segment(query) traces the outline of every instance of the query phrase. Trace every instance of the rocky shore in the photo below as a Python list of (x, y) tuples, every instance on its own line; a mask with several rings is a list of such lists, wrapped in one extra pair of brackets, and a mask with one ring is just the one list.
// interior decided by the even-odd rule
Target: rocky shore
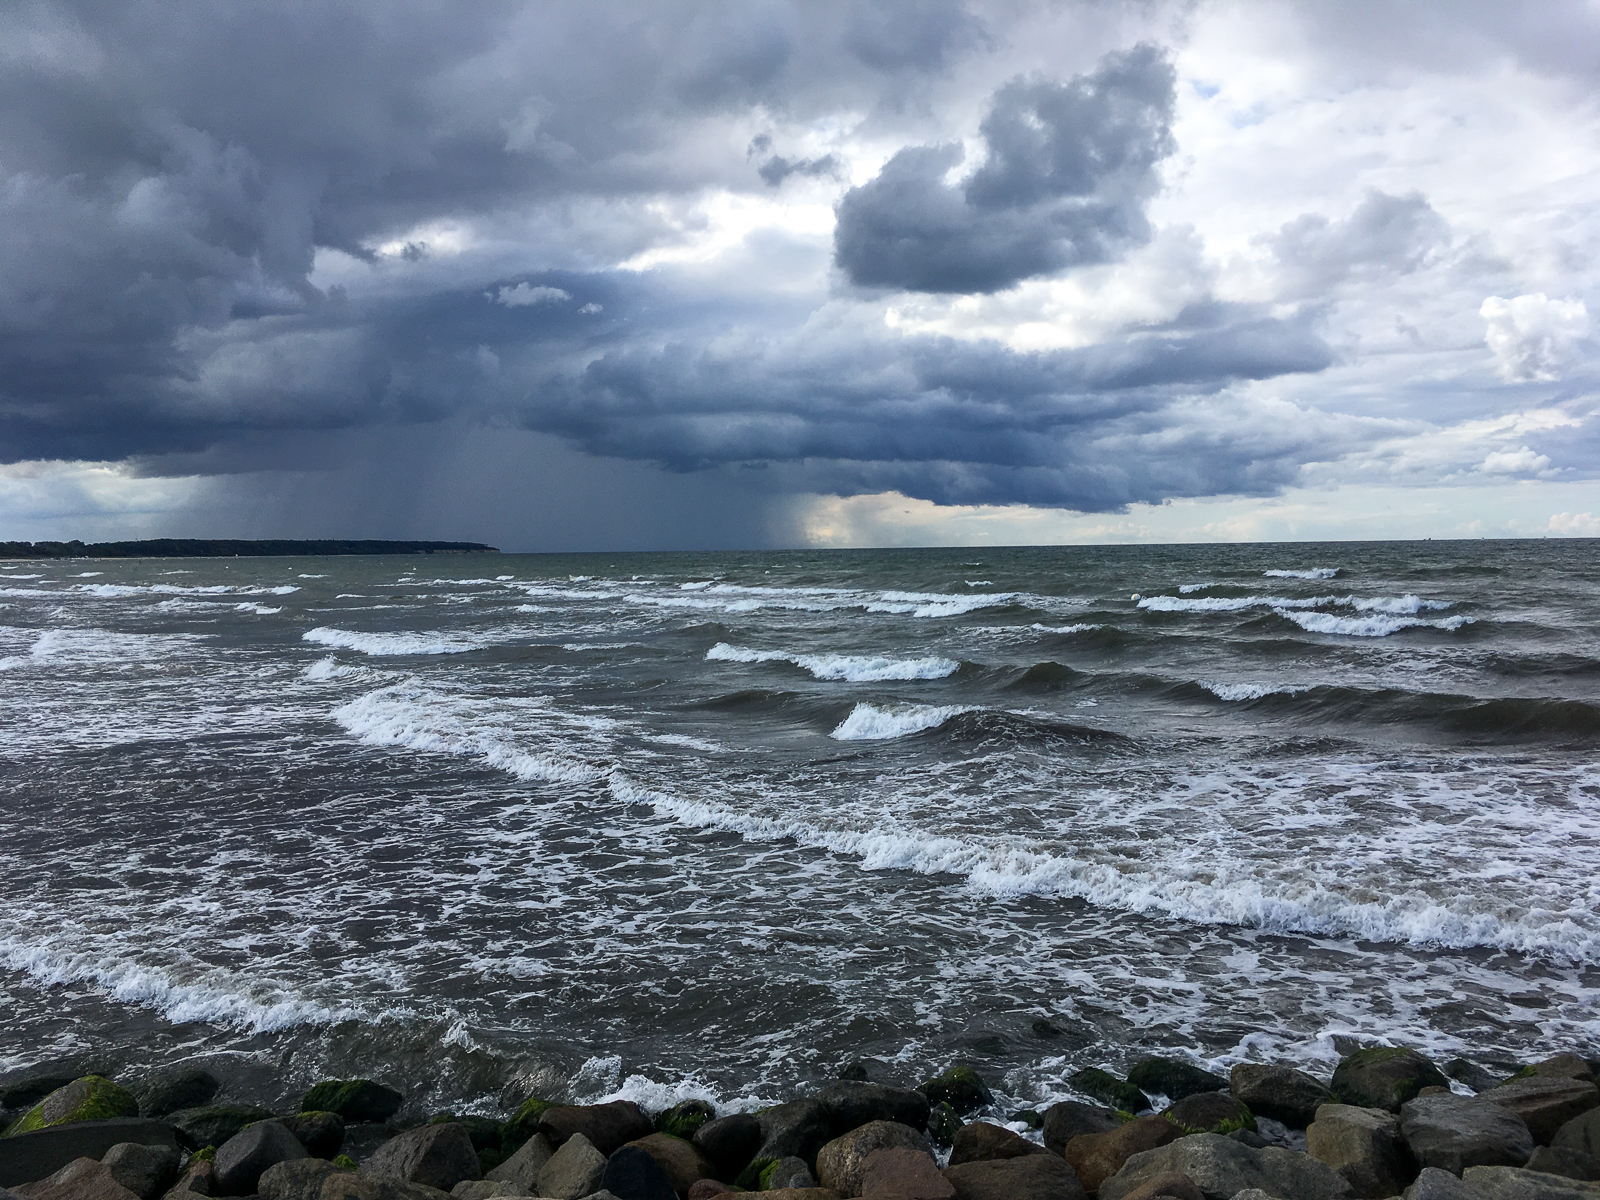
[(815, 1092), (756, 1112), (719, 1112), (695, 1099), (652, 1114), (628, 1099), (586, 1106), (530, 1096), (501, 1120), (445, 1112), (419, 1122), (399, 1121), (404, 1094), (371, 1079), (318, 1082), (287, 1113), (225, 1102), (219, 1081), (201, 1070), (158, 1077), (135, 1092), (104, 1076), (23, 1079), (1, 1087), (0, 1200), (194, 1200), (198, 1197), (245, 1197), (263, 1200), (585, 1200), (706, 1200), (760, 1190), (767, 1200), (1356, 1200), (1600, 1200), (1600, 1063), (1563, 1053), (1500, 1078), (1461, 1060), (1440, 1068), (1412, 1049), (1368, 1048), (1347, 1056), (1327, 1081), (1283, 1065), (1239, 1064), (1226, 1079), (1177, 1058), (1145, 1058), (1122, 1078), (1101, 1069), (1082, 1070), (1065, 1081), (1080, 1096), (1039, 1111), (997, 1112), (993, 1096), (976, 1070), (960, 1065), (913, 1088), (869, 1080), (859, 1065)]

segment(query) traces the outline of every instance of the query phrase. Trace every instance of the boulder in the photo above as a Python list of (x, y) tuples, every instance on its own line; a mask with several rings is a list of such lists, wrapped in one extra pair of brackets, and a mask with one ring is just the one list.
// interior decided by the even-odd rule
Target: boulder
[(815, 1187), (819, 1184), (805, 1161), (797, 1157), (787, 1157), (768, 1164), (759, 1175), (760, 1190), (795, 1190)]
[(1396, 1195), (1415, 1178), (1418, 1169), (1409, 1146), (1402, 1135), (1399, 1118), (1386, 1110), (1330, 1103), (1319, 1107), (1315, 1121), (1306, 1129), (1306, 1149), (1312, 1157), (1334, 1169), (1348, 1181), (1355, 1196), (1369, 1200)]
[(370, 1177), (349, 1171), (335, 1171), (325, 1178), (321, 1200), (449, 1200), (449, 1194), (428, 1186), (395, 1179)]
[(1539, 1146), (1524, 1166), (1528, 1170), (1557, 1175), (1589, 1182), (1600, 1182), (1600, 1160), (1579, 1151)]
[(314, 1158), (330, 1160), (338, 1155), (343, 1146), (345, 1135), (344, 1119), (336, 1113), (324, 1111), (311, 1111), (280, 1118), (280, 1122), (299, 1140), (309, 1155)]
[(268, 1110), (251, 1106), (225, 1105), (213, 1105), (199, 1108), (181, 1110), (169, 1115), (167, 1119), (175, 1130), (179, 1143), (190, 1149), (199, 1149), (208, 1146), (219, 1147), (249, 1124), (273, 1119), (273, 1114)]
[(906, 1148), (893, 1147), (876, 1150), (867, 1156), (862, 1173), (862, 1196), (874, 1200), (954, 1200), (955, 1188), (941, 1173), (933, 1158), (924, 1152)]
[(109, 1169), (99, 1162), (86, 1158), (78, 1158), (44, 1179), (19, 1186), (15, 1191), (26, 1200), (135, 1200), (134, 1194), (116, 1181)]
[(624, 1144), (649, 1135), (653, 1131), (651, 1122), (642, 1109), (632, 1101), (619, 1100), (604, 1104), (549, 1107), (539, 1116), (538, 1131), (546, 1136), (552, 1145), (559, 1148), (573, 1135), (581, 1133), (600, 1154), (608, 1156)]
[(1475, 1092), (1481, 1092), (1498, 1085), (1504, 1081), (1503, 1077), (1478, 1064), (1462, 1058), (1456, 1058), (1445, 1064), (1442, 1072), (1449, 1078), (1463, 1084)]
[(1084, 1189), (1070, 1167), (1062, 1160), (1047, 1154), (1016, 1158), (978, 1161), (947, 1168), (943, 1173), (946, 1180), (953, 1186), (956, 1200), (1084, 1200)]
[(451, 1122), (420, 1126), (394, 1137), (376, 1149), (362, 1165), (362, 1173), (377, 1178), (399, 1179), (447, 1191), (461, 1181), (482, 1178), (483, 1173), (476, 1150), (466, 1129), (460, 1123)]
[(1046, 1149), (1055, 1154), (1061, 1154), (1068, 1142), (1079, 1135), (1105, 1133), (1116, 1129), (1123, 1123), (1120, 1117), (1111, 1109), (1076, 1101), (1065, 1101), (1050, 1106), (1043, 1115), (1042, 1136)]
[(153, 1200), (161, 1195), (176, 1181), (180, 1166), (180, 1153), (175, 1146), (150, 1145), (134, 1142), (123, 1142), (112, 1146), (102, 1157), (101, 1161), (111, 1172), (116, 1181), (143, 1200)]
[(1034, 1153), (1049, 1153), (1045, 1148), (1005, 1128), (986, 1122), (974, 1122), (964, 1126), (955, 1136), (949, 1165), (958, 1165), (964, 1162), (1012, 1158)]
[(930, 1106), (947, 1102), (960, 1116), (993, 1102), (992, 1094), (979, 1074), (971, 1066), (959, 1065), (924, 1083), (918, 1088), (928, 1099)]
[[(761, 1200), (841, 1200), (837, 1193), (825, 1188), (814, 1187), (810, 1188), (778, 1189), (765, 1191), (760, 1193)], [(738, 1200), (746, 1193), (738, 1192), (727, 1192), (719, 1194), (726, 1200)], [(603, 1197), (591, 1197), (590, 1200), (603, 1200)]]
[(679, 1103), (658, 1114), (654, 1122), (655, 1131), (690, 1140), (702, 1126), (716, 1118), (716, 1112), (711, 1104), (703, 1100), (691, 1099)]
[(1482, 1195), (1458, 1177), (1446, 1171), (1431, 1167), (1422, 1169), (1416, 1180), (1403, 1192), (1404, 1200), (1485, 1200)]
[(577, 1200), (598, 1190), (608, 1160), (581, 1131), (570, 1135), (552, 1155), (539, 1172), (536, 1195), (554, 1200)]
[(195, 1069), (159, 1076), (142, 1089), (138, 1098), (140, 1115), (148, 1117), (161, 1117), (180, 1110), (203, 1106), (209, 1103), (220, 1089), (222, 1083), (207, 1071)]
[(58, 1125), (81, 1121), (136, 1117), (138, 1113), (138, 1103), (131, 1093), (104, 1076), (90, 1075), (78, 1079), (52, 1092), (13, 1122), (6, 1131), (7, 1136), (33, 1132)]
[(217, 1148), (214, 1163), (219, 1196), (247, 1196), (257, 1193), (260, 1177), (268, 1168), (282, 1161), (308, 1157), (302, 1145), (282, 1124), (274, 1120), (256, 1122), (240, 1131)]
[(351, 1080), (319, 1082), (305, 1093), (300, 1107), (302, 1111), (324, 1111), (336, 1113), (347, 1122), (384, 1122), (394, 1115), (402, 1105), (404, 1098), (401, 1093), (370, 1080), (356, 1079)]
[(1226, 1090), (1230, 1084), (1227, 1080), (1183, 1060), (1161, 1057), (1149, 1057), (1135, 1064), (1127, 1073), (1127, 1082), (1148, 1094), (1160, 1094), (1175, 1102), (1191, 1095)]
[(1469, 1168), (1464, 1174), (1463, 1181), (1489, 1200), (1597, 1200), (1600, 1196), (1600, 1186), (1558, 1176), (1504, 1166), (1481, 1166)]
[(53, 1092), (67, 1086), (80, 1076), (76, 1074), (47, 1073), (24, 1078), (0, 1087), (0, 1109), (11, 1110), (30, 1108)]
[(329, 1162), (315, 1157), (282, 1160), (262, 1173), (258, 1185), (260, 1200), (320, 1200), (325, 1181), (339, 1170)]
[(1253, 1148), (1222, 1135), (1200, 1134), (1183, 1137), (1173, 1143), (1131, 1156), (1121, 1170), (1103, 1182), (1099, 1190), (1100, 1200), (1120, 1200), (1156, 1176), (1176, 1172), (1189, 1177), (1209, 1200), (1229, 1200), (1242, 1190), (1257, 1187), (1273, 1196), (1305, 1200), (1343, 1200), (1351, 1195), (1348, 1182), (1331, 1168), (1305, 1154), (1276, 1147)]
[[(1550, 1143), (1553, 1148), (1580, 1152), (1600, 1159), (1600, 1109), (1592, 1109), (1587, 1112), (1571, 1119), (1560, 1127)], [(0, 1150), (4, 1147), (5, 1143), (0, 1143)], [(0, 1177), (0, 1184), (5, 1181)]]
[(1168, 1107), (1161, 1116), (1187, 1133), (1209, 1132), (1226, 1134), (1241, 1129), (1254, 1129), (1255, 1121), (1249, 1109), (1225, 1090), (1192, 1094)]
[(1523, 1165), (1531, 1154), (1535, 1144), (1524, 1122), (1508, 1109), (1488, 1102), (1484, 1097), (1463, 1097), (1452, 1095), (1435, 1095), (1411, 1100), (1401, 1108), (1401, 1132), (1420, 1167), (1435, 1167), (1460, 1175), (1467, 1167), (1479, 1165)]
[(97, 1161), (116, 1144), (128, 1142), (179, 1149), (173, 1127), (162, 1121), (138, 1118), (121, 1118), (54, 1126), (34, 1132), (0, 1139), (0, 1187), (10, 1187), (46, 1178), (79, 1158)]
[(943, 1147), (951, 1146), (963, 1124), (960, 1117), (948, 1103), (942, 1102), (931, 1107), (926, 1128), (927, 1135), (933, 1144)]
[(1149, 1100), (1136, 1086), (1118, 1079), (1110, 1073), (1100, 1068), (1088, 1068), (1079, 1071), (1068, 1078), (1067, 1083), (1074, 1089), (1115, 1109), (1131, 1113), (1139, 1113), (1151, 1107)]
[(799, 1157), (809, 1162), (814, 1160), (818, 1151), (833, 1135), (833, 1128), (826, 1111), (816, 1099), (801, 1099), (774, 1106), (756, 1114), (764, 1137), (755, 1157), (774, 1161), (786, 1157)]
[(1506, 1108), (1521, 1118), (1538, 1144), (1550, 1144), (1554, 1136), (1565, 1123), (1600, 1105), (1600, 1089), (1590, 1082), (1556, 1075), (1534, 1075), (1513, 1079), (1480, 1095), (1482, 1099)]
[(696, 1181), (714, 1176), (715, 1170), (708, 1158), (690, 1141), (664, 1133), (655, 1133), (627, 1144), (649, 1154), (666, 1175), (676, 1193), (684, 1196)]
[(501, 1147), (502, 1151), (509, 1154), (519, 1148), (538, 1131), (539, 1119), (547, 1109), (560, 1106), (534, 1095), (524, 1100), (514, 1113), (502, 1126)]
[[(1155, 1176), (1126, 1195), (1122, 1200), (1204, 1200), (1204, 1195), (1188, 1176), (1173, 1172)], [(1248, 1189), (1239, 1196), (1250, 1197)]]
[(197, 1196), (211, 1197), (217, 1195), (214, 1161), (207, 1159), (192, 1158), (176, 1182), (165, 1194), (164, 1200), (193, 1200)]
[(506, 1161), (484, 1173), (488, 1181), (511, 1183), (521, 1188), (521, 1195), (532, 1195), (540, 1172), (555, 1150), (543, 1135), (536, 1134), (528, 1138)]
[(716, 1179), (708, 1178), (696, 1182), (687, 1193), (685, 1200), (710, 1200), (714, 1197), (731, 1193), (730, 1186)]
[(1577, 1055), (1569, 1053), (1562, 1053), (1540, 1062), (1523, 1068), (1513, 1075), (1512, 1079), (1534, 1076), (1543, 1076), (1569, 1078), (1587, 1082), (1597, 1082), (1593, 1064)]
[(871, 1122), (830, 1141), (821, 1147), (816, 1156), (817, 1176), (821, 1185), (847, 1197), (860, 1196), (866, 1159), (874, 1152), (883, 1149), (909, 1149), (931, 1156), (931, 1149), (927, 1141), (918, 1131), (898, 1122), (880, 1120)]
[(1340, 1061), (1333, 1075), (1331, 1091), (1336, 1102), (1357, 1107), (1378, 1108), (1397, 1113), (1404, 1103), (1414, 1098), (1425, 1087), (1436, 1086), (1448, 1089), (1449, 1081), (1426, 1057), (1411, 1049), (1378, 1047), (1357, 1052)]
[(462, 1181), (452, 1188), (450, 1194), (454, 1200), (497, 1200), (501, 1197), (518, 1197), (531, 1194), (514, 1182), (491, 1180), (487, 1179)]
[(619, 1148), (608, 1158), (599, 1187), (622, 1200), (677, 1200), (677, 1193), (666, 1172), (650, 1153), (636, 1145), (629, 1144)]
[(1121, 1170), (1131, 1156), (1166, 1145), (1185, 1136), (1179, 1127), (1159, 1116), (1151, 1115), (1132, 1120), (1107, 1133), (1078, 1135), (1066, 1144), (1063, 1154), (1087, 1193), (1097, 1194), (1103, 1181)]
[(832, 1126), (831, 1133), (840, 1134), (876, 1120), (896, 1121), (920, 1131), (926, 1127), (930, 1110), (929, 1096), (923, 1091), (861, 1081), (838, 1081), (823, 1089), (815, 1098), (822, 1107)]
[(1317, 1108), (1332, 1101), (1331, 1090), (1308, 1074), (1286, 1066), (1259, 1064), (1237, 1064), (1230, 1072), (1229, 1090), (1256, 1115), (1273, 1119), (1292, 1129), (1305, 1129), (1316, 1117)]
[(756, 1155), (764, 1139), (760, 1122), (753, 1114), (735, 1113), (708, 1122), (699, 1129), (690, 1141), (710, 1160), (717, 1178), (730, 1180), (736, 1178)]

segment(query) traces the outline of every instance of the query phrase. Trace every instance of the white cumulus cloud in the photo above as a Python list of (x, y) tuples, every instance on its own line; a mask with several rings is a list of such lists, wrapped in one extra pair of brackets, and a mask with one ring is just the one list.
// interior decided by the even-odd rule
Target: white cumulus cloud
[(572, 295), (563, 289), (545, 286), (533, 286), (525, 282), (511, 287), (500, 287), (495, 301), (508, 307), (524, 307), (570, 300)]
[(1600, 518), (1587, 511), (1582, 513), (1564, 512), (1554, 514), (1550, 517), (1547, 528), (1549, 532), (1560, 536), (1581, 537), (1600, 537)]
[(1493, 295), (1484, 300), (1479, 312), (1487, 323), (1485, 341), (1495, 357), (1500, 374), (1509, 381), (1552, 381), (1560, 378), (1562, 370), (1571, 357), (1577, 341), (1587, 334), (1590, 322), (1583, 300), (1552, 299), (1543, 293), (1532, 293), (1508, 299)]

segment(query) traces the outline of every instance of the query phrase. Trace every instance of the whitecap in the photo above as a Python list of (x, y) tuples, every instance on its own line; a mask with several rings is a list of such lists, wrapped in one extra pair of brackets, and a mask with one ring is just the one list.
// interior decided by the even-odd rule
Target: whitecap
[(483, 642), (456, 635), (440, 633), (366, 633), (326, 627), (317, 627), (302, 634), (302, 640), (335, 648), (356, 650), (371, 656), (406, 655), (431, 655), (463, 653), (482, 648)]
[(1317, 612), (1275, 610), (1280, 615), (1294, 622), (1309, 632), (1334, 635), (1365, 637), (1384, 637), (1407, 628), (1431, 628), (1446, 631), (1455, 631), (1474, 621), (1471, 617), (1457, 616), (1435, 620), (1402, 617), (1374, 616), (1352, 618)]
[(857, 656), (834, 654), (800, 654), (781, 651), (756, 650), (719, 643), (706, 652), (706, 660), (742, 662), (786, 661), (801, 667), (820, 680), (856, 682), (872, 682), (892, 680), (927, 680), (947, 677), (961, 667), (957, 660), (931, 656), (914, 659), (896, 659), (883, 656)]
[(1270, 695), (1294, 695), (1311, 689), (1307, 686), (1286, 685), (1258, 682), (1242, 682), (1230, 683), (1201, 680), (1200, 685), (1223, 700), (1233, 702), (1255, 700)]
[(862, 701), (856, 705), (848, 716), (828, 735), (834, 739), (844, 741), (892, 739), (936, 727), (955, 716), (973, 709), (969, 706), (939, 706), (917, 705), (897, 710), (884, 709)]
[(1310, 580), (1323, 580), (1335, 578), (1340, 572), (1341, 568), (1313, 568), (1311, 569), (1271, 569), (1263, 572), (1263, 577), (1276, 578), (1286, 578)]
[(281, 613), (282, 607), (270, 607), (254, 602), (244, 602), (234, 606), (234, 611), (253, 613), (259, 615), (271, 615)]

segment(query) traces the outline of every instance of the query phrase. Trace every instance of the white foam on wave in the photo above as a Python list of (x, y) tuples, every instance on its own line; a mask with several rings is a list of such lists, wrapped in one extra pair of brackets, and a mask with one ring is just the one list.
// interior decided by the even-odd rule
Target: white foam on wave
[(569, 732), (603, 732), (608, 722), (591, 717), (571, 718), (538, 699), (504, 697), (490, 701), (448, 695), (406, 682), (368, 693), (334, 710), (330, 716), (356, 738), (368, 744), (474, 758), (525, 781), (589, 783), (605, 778), (606, 769), (564, 755), (528, 752), (517, 747), (518, 735), (524, 735), (530, 718), (566, 725)]
[(1441, 611), (1454, 607), (1454, 601), (1425, 600), (1414, 593), (1396, 597), (1319, 596), (1307, 597), (1262, 596), (1254, 595), (1239, 597), (1176, 597), (1168, 595), (1145, 596), (1138, 599), (1136, 607), (1153, 612), (1235, 612), (1258, 608), (1268, 608), (1286, 615), (1289, 611), (1328, 608), (1348, 608), (1356, 611), (1401, 615), (1413, 615), (1425, 611)]
[(1180, 585), (1178, 589), (1179, 593), (1184, 595), (1188, 595), (1198, 591), (1202, 591), (1217, 585), (1207, 582), (1205, 583), (1193, 583)]
[(166, 663), (200, 640), (198, 635), (129, 634), (92, 628), (47, 630), (38, 634), (26, 655), (16, 655), (0, 659), (0, 669), (8, 670), (26, 667), (69, 665), (130, 666), (154, 666)]
[(125, 598), (148, 594), (171, 595), (287, 595), (300, 591), (299, 587), (291, 585), (281, 585), (272, 587), (228, 585), (211, 585), (190, 587), (170, 584), (138, 585), (98, 584), (73, 585), (79, 593), (96, 598), (107, 599)]
[(1310, 569), (1273, 569), (1267, 570), (1262, 573), (1264, 577), (1275, 578), (1286, 578), (1312, 580), (1323, 580), (1335, 578), (1340, 572), (1341, 568), (1314, 568)]
[(459, 635), (438, 633), (366, 633), (327, 627), (317, 627), (302, 634), (302, 640), (334, 648), (355, 650), (371, 656), (435, 655), (463, 653), (482, 648), (487, 643)]
[(1293, 695), (1310, 690), (1310, 686), (1298, 685), (1286, 685), (1257, 682), (1245, 682), (1229, 683), (1201, 680), (1200, 685), (1223, 700), (1234, 702), (1260, 699), (1270, 695)]
[(365, 668), (342, 665), (330, 656), (319, 660), (308, 667), (302, 672), (302, 678), (311, 681), (325, 681), (352, 676), (372, 674)]
[(828, 736), (839, 741), (880, 740), (893, 739), (936, 727), (955, 716), (972, 710), (971, 706), (940, 706), (916, 705), (896, 710), (883, 709), (864, 701), (855, 705), (850, 714)]
[(271, 615), (281, 613), (283, 608), (266, 606), (255, 602), (244, 602), (234, 606), (235, 611), (252, 613), (259, 615)]
[(1333, 635), (1364, 637), (1384, 637), (1404, 629), (1417, 628), (1429, 628), (1453, 632), (1474, 621), (1473, 617), (1457, 616), (1435, 620), (1407, 617), (1376, 616), (1358, 617), (1343, 617), (1326, 613), (1301, 611), (1275, 610), (1281, 616), (1294, 622), (1309, 632)]
[(892, 680), (927, 680), (947, 677), (961, 667), (957, 660), (931, 656), (915, 659), (896, 659), (883, 656), (857, 656), (834, 654), (800, 654), (783, 651), (758, 650), (718, 643), (706, 652), (706, 660), (751, 663), (777, 661), (790, 662), (806, 670), (820, 680), (856, 682), (874, 682)]
[(1071, 634), (1096, 630), (1102, 628), (1098, 623), (1078, 623), (1062, 626), (1053, 626), (1035, 623), (1030, 626), (1032, 630), (1057, 634)]
[(993, 580), (965, 580), (965, 585), (969, 587), (992, 586)]

